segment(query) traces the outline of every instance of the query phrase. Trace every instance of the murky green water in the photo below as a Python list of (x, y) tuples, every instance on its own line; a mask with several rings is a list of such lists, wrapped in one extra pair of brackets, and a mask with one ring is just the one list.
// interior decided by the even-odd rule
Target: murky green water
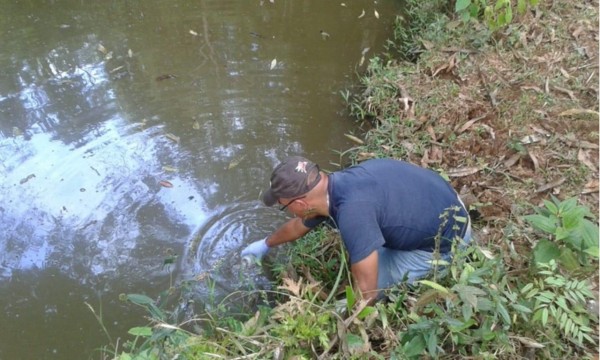
[(333, 171), (338, 158), (335, 152), (352, 146), (343, 135), (356, 129), (338, 92), (355, 84), (361, 56), (381, 52), (399, 5), (397, 1), (248, 1), (203, 0), (193, 1), (0, 1), (0, 176), (0, 359), (68, 359), (101, 358), (96, 349), (109, 342), (85, 302), (102, 312), (104, 323), (113, 337), (124, 337), (129, 327), (143, 324), (142, 313), (119, 302), (119, 293), (145, 293), (153, 297), (168, 287), (171, 277), (163, 262), (171, 251), (179, 255), (172, 270), (175, 281), (195, 276), (225, 262), (216, 277), (224, 288), (239, 288), (239, 250), (247, 243), (265, 235), (284, 219), (282, 213), (262, 207), (258, 199), (274, 164), (288, 154), (301, 153)]

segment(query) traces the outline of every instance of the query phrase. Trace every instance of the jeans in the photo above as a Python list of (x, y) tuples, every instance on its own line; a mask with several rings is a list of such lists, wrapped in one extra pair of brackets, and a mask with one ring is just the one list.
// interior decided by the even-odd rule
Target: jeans
[[(406, 278), (408, 283), (410, 284), (419, 279), (426, 277), (433, 268), (432, 262), (434, 253), (422, 250), (402, 251), (382, 247), (378, 251), (378, 288), (383, 289), (388, 288), (395, 284), (402, 282)], [(472, 239), (472, 231), (470, 221), (462, 241), (458, 248), (464, 247), (470, 243)], [(449, 262), (452, 260), (452, 252), (440, 253), (440, 259)]]

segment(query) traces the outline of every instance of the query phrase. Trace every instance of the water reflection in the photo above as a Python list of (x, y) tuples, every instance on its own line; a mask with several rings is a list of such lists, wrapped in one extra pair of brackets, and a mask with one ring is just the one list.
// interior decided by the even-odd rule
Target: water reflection
[[(87, 335), (71, 324), (96, 329), (100, 328), (84, 302), (105, 306), (108, 329), (122, 335), (130, 325), (139, 325), (140, 316), (117, 302), (119, 292), (144, 292), (154, 296), (170, 284), (169, 269), (180, 279), (189, 279), (208, 271), (224, 292), (247, 286), (240, 276), (239, 250), (246, 243), (263, 236), (281, 221), (282, 214), (263, 208), (257, 200), (275, 163), (289, 153), (301, 153), (324, 165), (339, 160), (333, 151), (349, 147), (344, 134), (355, 126), (346, 118), (339, 91), (352, 84), (355, 69), (366, 48), (380, 50), (391, 25), (396, 4), (392, 1), (357, 1), (346, 4), (316, 1), (239, 2), (216, 0), (188, 2), (159, 1), (151, 2), (38, 1), (34, 2), (0, 0), (5, 16), (0, 17), (0, 68), (0, 208), (0, 308), (0, 322), (14, 324), (10, 336), (0, 332), (0, 358), (78, 358), (106, 341), (97, 331)], [(164, 258), (174, 253), (180, 255), (173, 269), (162, 267)], [(256, 268), (247, 273), (255, 283), (265, 280)], [(42, 332), (57, 336), (36, 336), (37, 342), (32, 345), (30, 339)]]

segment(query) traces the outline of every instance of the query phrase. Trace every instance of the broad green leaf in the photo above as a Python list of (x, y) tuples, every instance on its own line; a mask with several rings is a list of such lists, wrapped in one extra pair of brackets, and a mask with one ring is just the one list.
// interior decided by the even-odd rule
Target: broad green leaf
[(599, 247), (597, 246), (591, 246), (593, 247), (588, 247), (588, 248), (584, 250), (584, 252), (596, 258), (599, 258)]
[(437, 345), (438, 340), (437, 333), (434, 331), (429, 334), (429, 335), (427, 343), (427, 347), (428, 349), (429, 355), (436, 359), (437, 355)]
[(460, 12), (464, 10), (471, 5), (471, 0), (457, 0), (455, 6), (455, 12)]
[(422, 336), (418, 334), (409, 341), (404, 344), (403, 348), (405, 356), (409, 358), (418, 356), (422, 354), (426, 347), (425, 341)]
[(523, 218), (527, 221), (533, 226), (538, 229), (551, 234), (554, 234), (556, 230), (556, 222), (552, 219), (548, 218), (548, 217), (537, 214), (528, 215)]
[(574, 209), (577, 205), (577, 198), (572, 198), (565, 200), (558, 204), (559, 211), (562, 215), (563, 214)]
[(547, 263), (560, 257), (561, 251), (557, 245), (545, 239), (541, 239), (536, 245), (533, 250), (534, 259), (537, 264), (543, 263)]
[(363, 347), (364, 343), (362, 338), (360, 336), (350, 333), (346, 333), (346, 343), (351, 351), (353, 350), (357, 350)]
[(598, 225), (586, 219), (584, 219), (581, 225), (580, 230), (580, 234), (581, 234), (584, 247), (598, 246), (598, 240), (600, 236), (599, 229)]
[(139, 336), (148, 337), (152, 335), (152, 328), (148, 327), (133, 327), (127, 332), (130, 334), (135, 336)]
[[(553, 214), (557, 214), (558, 212), (558, 208), (553, 202), (546, 200), (544, 200), (545, 207)], [(523, 1), (524, 3), (524, 0)]]
[(579, 262), (576, 257), (574, 253), (570, 249), (566, 248), (564, 248), (558, 260), (564, 266), (566, 270), (570, 271), (574, 271), (580, 268)]

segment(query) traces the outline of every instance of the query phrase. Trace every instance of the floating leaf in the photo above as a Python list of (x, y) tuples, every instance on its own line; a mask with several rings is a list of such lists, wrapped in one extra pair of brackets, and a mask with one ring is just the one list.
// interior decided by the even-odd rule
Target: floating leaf
[(160, 185), (163, 187), (168, 188), (172, 188), (173, 186), (174, 185), (170, 182), (165, 180), (163, 180), (159, 182), (159, 186)]
[(357, 143), (358, 144), (364, 144), (364, 141), (360, 139), (355, 136), (348, 134), (344, 134), (347, 138)]
[(246, 156), (245, 154), (238, 157), (231, 161), (229, 165), (228, 166), (228, 170), (229, 170), (237, 166)]
[(359, 19), (365, 16), (365, 12), (363, 8), (362, 13), (358, 16), (358, 20)]
[(134, 327), (129, 330), (128, 333), (135, 336), (149, 337), (152, 336), (152, 328), (148, 327)]
[(276, 67), (277, 63), (277, 59), (275, 57), (271, 62), (270, 66), (270, 70), (272, 70)]
[(97, 50), (105, 55), (109, 52), (107, 50), (102, 44), (98, 44), (97, 49)]
[(167, 133), (167, 134), (164, 135), (171, 140), (175, 141), (175, 142), (179, 143), (180, 139), (181, 138), (171, 133)]
[(198, 33), (195, 31), (190, 29), (189, 32), (190, 34), (194, 36), (198, 36)]
[(194, 123), (192, 127), (195, 130), (199, 130), (200, 128), (200, 124), (197, 120), (195, 121), (194, 122)]
[(374, 9), (374, 15), (378, 20), (379, 18), (379, 14), (376, 9), (375, 11)]
[(171, 74), (164, 74), (159, 76), (154, 80), (158, 81), (162, 81), (164, 80), (176, 78), (176, 76)]
[(36, 177), (35, 174), (31, 174), (26, 177), (20, 180), (20, 183), (21, 185)]
[(128, 49), (128, 57), (131, 58), (133, 57), (133, 51), (130, 49)]
[(177, 172), (178, 170), (178, 169), (173, 167), (167, 166), (163, 166), (162, 169), (167, 172)]

